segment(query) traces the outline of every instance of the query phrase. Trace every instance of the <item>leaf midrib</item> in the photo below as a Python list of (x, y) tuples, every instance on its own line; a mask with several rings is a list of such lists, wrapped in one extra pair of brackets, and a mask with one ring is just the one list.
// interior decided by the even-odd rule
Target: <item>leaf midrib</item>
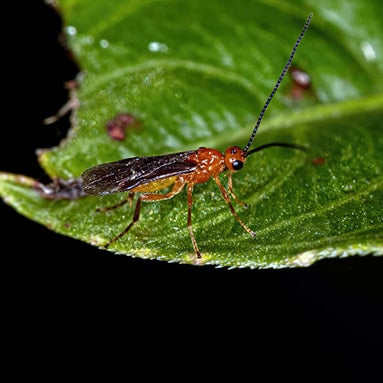
[[(325, 121), (332, 121), (378, 111), (383, 111), (383, 93), (378, 93), (369, 96), (326, 104), (318, 104), (301, 110), (290, 112), (280, 113), (276, 116), (264, 119), (260, 132), (268, 130), (273, 130), (283, 128), (291, 128), (300, 125), (308, 125)], [(155, 60), (148, 60), (143, 63), (133, 66), (119, 68), (107, 74), (93, 79), (92, 84), (88, 84), (85, 90), (81, 94), (85, 99), (87, 95), (91, 94), (111, 81), (122, 76), (148, 70), (155, 70), (162, 69), (166, 70), (185, 69), (199, 73), (203, 73), (226, 82), (231, 82), (241, 86), (256, 99), (254, 104), (259, 103), (259, 109), (263, 101), (251, 81), (231, 71), (211, 65), (188, 60), (157, 59)], [(224, 147), (235, 142), (239, 142), (247, 140), (252, 127), (247, 125), (234, 131), (225, 132), (210, 139), (208, 145), (206, 141), (196, 142), (195, 147), (203, 146)], [(181, 150), (191, 149), (187, 147), (179, 149)]]
[[(282, 112), (277, 115), (264, 120), (258, 134), (266, 131), (282, 129), (290, 129), (302, 125), (310, 126), (310, 125), (325, 121), (334, 121), (352, 117), (369, 113), (379, 112), (383, 112), (383, 93), (381, 93), (361, 98), (354, 99), (328, 104), (320, 104), (301, 110), (290, 112)], [(218, 136), (212, 137), (209, 141), (209, 146), (216, 147), (225, 147), (234, 143), (242, 142), (246, 142), (249, 136), (249, 132), (251, 132), (252, 126), (247, 126), (242, 128), (238, 128), (236, 131), (224, 132)], [(195, 147), (206, 146), (206, 142), (195, 142)]]

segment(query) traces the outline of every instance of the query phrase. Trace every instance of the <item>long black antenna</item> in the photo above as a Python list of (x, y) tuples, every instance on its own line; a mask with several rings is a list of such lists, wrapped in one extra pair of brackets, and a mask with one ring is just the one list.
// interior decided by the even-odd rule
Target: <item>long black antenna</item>
[(268, 106), (279, 87), (288, 70), (290, 66), (297, 49), (305, 33), (308, 28), (312, 18), (314, 14), (310, 13), (300, 34), (298, 38), (295, 43), (295, 44), (286, 64), (283, 69), (271, 93), (265, 103), (261, 111), (257, 121), (247, 145), (243, 148), (243, 152), (247, 152), (253, 141), (258, 129), (261, 122), (263, 118)]
[(292, 143), (277, 142), (273, 142), (271, 143), (265, 144), (255, 148), (245, 153), (245, 157), (246, 157), (254, 153), (270, 147), (275, 147), (273, 146), (281, 147), (285, 147), (300, 150), (306, 152), (308, 152), (308, 148), (304, 146), (298, 144)]

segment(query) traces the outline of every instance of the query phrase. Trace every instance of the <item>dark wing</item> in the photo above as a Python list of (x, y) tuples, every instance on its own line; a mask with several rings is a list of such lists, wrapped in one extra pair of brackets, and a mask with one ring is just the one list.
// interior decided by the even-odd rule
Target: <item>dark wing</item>
[(193, 172), (197, 167), (196, 163), (187, 160), (189, 156), (195, 153), (195, 151), (182, 152), (165, 155), (149, 157), (134, 157), (114, 162), (98, 165), (84, 171), (81, 176), (83, 189), (87, 194), (102, 195), (119, 192), (128, 191), (140, 185), (146, 184), (156, 180), (163, 179), (177, 175)]

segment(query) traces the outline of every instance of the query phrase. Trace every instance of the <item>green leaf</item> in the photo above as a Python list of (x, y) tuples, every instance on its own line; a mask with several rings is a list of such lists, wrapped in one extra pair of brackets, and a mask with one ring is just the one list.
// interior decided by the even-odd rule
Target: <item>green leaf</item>
[[(242, 170), (234, 175), (234, 192), (249, 205), (248, 209), (234, 204), (238, 215), (258, 236), (253, 240), (234, 218), (213, 181), (194, 187), (193, 229), (205, 263), (234, 267), (282, 267), (305, 266), (326, 257), (372, 254), (383, 255), (383, 37), (383, 2), (354, 0), (342, 1), (241, 1), (217, 0), (203, 1), (147, 0), (91, 1), (61, 0), (60, 6), (65, 18), (69, 43), (85, 73), (78, 95), (81, 103), (72, 135), (58, 147), (42, 153), (38, 159), (51, 178), (79, 177), (84, 170), (94, 165), (133, 156), (146, 156), (196, 149), (200, 146), (212, 147), (222, 151), (229, 146), (246, 144), (260, 110), (275, 82), (309, 13), (313, 11), (314, 17), (293, 63), (309, 74), (313, 87), (297, 100), (291, 100), (292, 82), (288, 76), (272, 102), (255, 140), (257, 146), (273, 141), (299, 143), (310, 148), (309, 154), (284, 148), (271, 148), (250, 156)], [(97, 208), (113, 205), (125, 198), (124, 194), (55, 201), (44, 199), (33, 187), (36, 181), (22, 176), (0, 173), (0, 193), (4, 200), (22, 214), (60, 233), (100, 246), (122, 231), (132, 219), (134, 204), (104, 213), (96, 212)], [(139, 257), (193, 263), (193, 251), (187, 227), (187, 200), (185, 191), (172, 199), (157, 203), (143, 203), (139, 222), (123, 237), (111, 246), (110, 250)], [(128, 129), (125, 141), (112, 140), (106, 133), (105, 125), (119, 113), (130, 113), (141, 123), (137, 129)]]

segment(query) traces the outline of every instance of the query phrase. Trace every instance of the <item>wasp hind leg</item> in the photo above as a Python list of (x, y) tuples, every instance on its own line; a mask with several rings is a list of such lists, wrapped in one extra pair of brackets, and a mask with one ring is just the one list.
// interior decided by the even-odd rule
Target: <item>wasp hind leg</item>
[[(178, 181), (174, 183), (172, 190), (168, 193), (164, 194), (150, 193), (141, 194), (138, 198), (135, 208), (132, 221), (124, 230), (105, 244), (104, 247), (107, 248), (112, 244), (118, 240), (123, 236), (128, 233), (132, 226), (139, 220), (141, 204), (141, 201), (153, 201), (151, 202), (169, 199), (180, 192), (184, 188), (185, 182)], [(129, 193), (128, 198), (120, 203), (107, 209), (110, 210), (119, 207), (123, 205), (127, 202), (131, 202), (133, 197), (134, 193)]]
[(107, 242), (104, 246), (106, 248), (108, 248), (111, 244), (115, 242), (127, 233), (131, 228), (139, 219), (141, 205), (141, 201), (140, 196), (137, 200), (133, 217), (132, 221), (123, 231), (113, 238)]
[(127, 198), (122, 201), (119, 203), (118, 204), (107, 207), (103, 207), (95, 209), (99, 212), (106, 212), (117, 209), (118, 208), (124, 205), (128, 202), (129, 202), (131, 206), (133, 198), (135, 193), (129, 192)]

